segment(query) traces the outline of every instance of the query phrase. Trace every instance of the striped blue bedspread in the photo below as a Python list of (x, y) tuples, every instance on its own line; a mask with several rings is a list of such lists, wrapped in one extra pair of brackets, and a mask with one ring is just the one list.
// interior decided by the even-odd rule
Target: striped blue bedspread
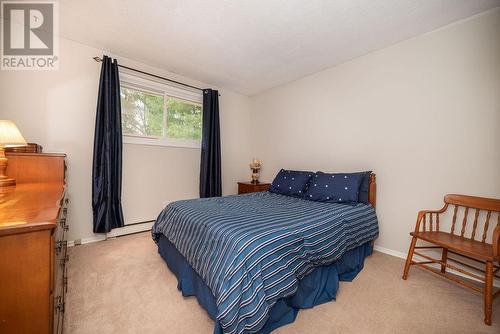
[(156, 242), (161, 234), (165, 235), (184, 257), (211, 290), (215, 298), (218, 309), (217, 319), (225, 333), (255, 333), (265, 324), (269, 310), (278, 299), (295, 293), (298, 280), (318, 266), (331, 264), (347, 251), (374, 239), (378, 234), (378, 224), (375, 212), (371, 206), (362, 204), (354, 206), (332, 203), (315, 202), (267, 192), (243, 195), (178, 201), (170, 204), (161, 212), (152, 229), (153, 238)]

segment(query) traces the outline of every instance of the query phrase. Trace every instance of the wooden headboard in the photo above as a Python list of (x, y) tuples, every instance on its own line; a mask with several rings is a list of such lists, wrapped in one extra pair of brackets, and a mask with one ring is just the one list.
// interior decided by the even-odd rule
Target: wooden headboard
[(372, 206), (375, 210), (376, 208), (376, 175), (375, 173), (371, 173), (369, 181), (369, 202)]

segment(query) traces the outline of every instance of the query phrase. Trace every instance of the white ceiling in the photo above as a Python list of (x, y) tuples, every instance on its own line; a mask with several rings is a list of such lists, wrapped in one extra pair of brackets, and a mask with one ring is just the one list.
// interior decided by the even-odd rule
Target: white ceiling
[(112, 53), (158, 67), (220, 87), (225, 87), (248, 95), (252, 95), (384, 47), (500, 5), (500, 0), (278, 0), (146, 0), (60, 0), (60, 29), (63, 37), (107, 50)]

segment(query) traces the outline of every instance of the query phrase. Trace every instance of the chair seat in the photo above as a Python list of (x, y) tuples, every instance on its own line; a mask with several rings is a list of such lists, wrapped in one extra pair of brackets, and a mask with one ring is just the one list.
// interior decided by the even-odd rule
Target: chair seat
[(444, 247), (457, 253), (488, 261), (495, 261), (498, 259), (494, 257), (492, 244), (484, 243), (448, 233), (438, 231), (440, 232), (410, 232), (411, 235), (431, 243)]

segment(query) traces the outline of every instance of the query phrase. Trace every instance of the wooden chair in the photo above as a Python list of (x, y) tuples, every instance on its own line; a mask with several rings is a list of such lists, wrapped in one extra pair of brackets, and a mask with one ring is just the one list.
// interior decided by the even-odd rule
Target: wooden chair
[[(415, 231), (410, 233), (412, 239), (403, 273), (403, 280), (407, 279), (410, 266), (416, 265), (433, 273), (448, 279), (462, 286), (483, 294), (484, 300), (484, 321), (487, 325), (491, 325), (492, 306), (492, 300), (500, 295), (500, 290), (493, 292), (493, 281), (494, 277), (500, 278), (497, 273), (500, 269), (500, 199), (495, 199), (449, 194), (444, 197), (444, 207), (439, 210), (422, 210), (418, 214)], [(450, 232), (444, 232), (440, 230), (440, 215), (444, 214), (450, 205), (454, 206)], [(442, 249), (441, 259), (435, 259), (414, 249)], [(478, 285), (460, 278), (447, 272), (447, 267), (467, 276), (485, 284)], [(448, 256), (450, 253), (467, 259), (476, 261), (484, 265), (484, 270), (468, 263), (463, 262)], [(474, 210), (474, 219), (471, 227), (467, 227), (468, 214), (470, 210)], [(488, 230), (496, 220), (496, 226), (493, 230), (492, 243), (488, 243)], [(461, 227), (457, 227), (459, 207), (464, 212)], [(418, 238), (434, 245), (431, 246), (416, 246)], [(412, 259), (414, 254), (426, 260), (417, 262)], [(447, 262), (452, 261), (462, 265), (461, 269)], [(481, 211), (485, 211), (482, 215), (483, 219), (479, 219)], [(466, 236), (466, 229), (470, 230), (470, 235)], [(473, 269), (475, 272), (468, 271), (463, 268)], [(440, 265), (440, 270), (432, 265)], [(485, 274), (480, 276), (479, 272)]]

